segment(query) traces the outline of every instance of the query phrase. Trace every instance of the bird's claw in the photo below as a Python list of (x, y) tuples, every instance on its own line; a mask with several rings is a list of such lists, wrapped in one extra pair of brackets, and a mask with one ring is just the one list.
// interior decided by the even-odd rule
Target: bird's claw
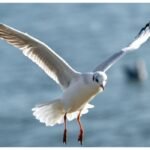
[(83, 138), (83, 130), (80, 130), (80, 132), (78, 138), (78, 143), (79, 141), (82, 146)]
[(67, 129), (64, 130), (63, 139), (63, 143), (66, 144), (67, 142)]

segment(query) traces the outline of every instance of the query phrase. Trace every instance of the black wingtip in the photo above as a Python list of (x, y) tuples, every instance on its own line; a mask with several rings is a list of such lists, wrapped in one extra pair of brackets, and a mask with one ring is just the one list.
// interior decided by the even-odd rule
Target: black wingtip
[(138, 34), (138, 36), (144, 31), (145, 31), (146, 28), (149, 28), (150, 31), (150, 22), (148, 22), (140, 31)]

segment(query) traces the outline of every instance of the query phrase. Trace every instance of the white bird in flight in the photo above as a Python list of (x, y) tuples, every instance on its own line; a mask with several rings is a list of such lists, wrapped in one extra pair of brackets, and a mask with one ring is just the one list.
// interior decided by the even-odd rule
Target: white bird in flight
[(67, 118), (69, 121), (77, 118), (78, 123), (80, 128), (79, 137), (78, 135), (78, 140), (82, 145), (83, 137), (83, 128), (81, 124), (80, 119), (81, 115), (87, 113), (89, 108), (93, 108), (94, 106), (90, 104), (90, 101), (99, 93), (103, 91), (107, 81), (106, 71), (114, 64), (123, 56), (127, 53), (133, 51), (137, 49), (150, 38), (150, 21), (141, 30), (134, 40), (126, 47), (121, 50), (122, 51), (117, 52), (107, 59), (102, 63), (96, 67), (93, 71), (85, 73), (78, 72), (71, 67), (68, 63), (51, 49), (47, 45), (33, 37), (25, 33), (19, 31), (4, 24), (0, 24), (0, 39), (6, 40), (7, 42), (20, 49), (23, 53), (23, 54), (29, 58), (38, 65), (41, 69), (45, 71), (46, 74), (59, 84), (63, 92), (62, 96), (56, 99), (44, 104), (39, 105), (32, 109), (33, 111), (33, 115), (41, 122), (46, 124), (46, 126), (54, 126), (55, 124), (59, 124), (64, 123), (63, 143), (67, 143)]

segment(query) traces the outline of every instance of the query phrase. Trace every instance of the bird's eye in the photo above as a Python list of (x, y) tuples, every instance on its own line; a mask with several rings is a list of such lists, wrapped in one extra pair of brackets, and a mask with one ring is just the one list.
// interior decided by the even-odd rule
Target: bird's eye
[(99, 81), (96, 77), (96, 80), (95, 80), (98, 84)]
[(99, 81), (97, 77), (93, 76), (93, 81), (96, 81), (98, 84)]

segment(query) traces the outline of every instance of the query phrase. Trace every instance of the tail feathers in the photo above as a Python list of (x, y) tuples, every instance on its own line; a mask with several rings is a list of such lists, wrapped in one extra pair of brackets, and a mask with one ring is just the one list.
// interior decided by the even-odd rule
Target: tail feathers
[[(63, 105), (60, 100), (53, 100), (55, 101), (51, 101), (51, 102), (39, 105), (32, 109), (33, 113), (33, 114), (37, 120), (38, 120), (42, 123), (45, 123), (47, 127), (48, 126), (54, 126), (56, 124), (60, 124), (64, 122), (64, 116), (66, 112), (65, 111)], [(79, 113), (79, 111), (75, 111), (77, 112), (67, 113), (67, 119), (70, 121), (76, 118), (77, 118), (77, 117)], [(84, 114), (88, 113), (88, 109), (91, 108), (95, 107), (94, 106), (90, 104), (86, 104), (81, 112), (81, 117)]]
[(47, 127), (48, 126), (55, 126), (53, 125), (63, 123), (63, 119), (65, 112), (63, 108), (63, 106), (60, 100), (56, 100), (52, 101), (48, 103), (39, 105), (32, 109), (33, 113), (33, 114), (37, 120), (38, 119), (41, 123), (45, 123)]

